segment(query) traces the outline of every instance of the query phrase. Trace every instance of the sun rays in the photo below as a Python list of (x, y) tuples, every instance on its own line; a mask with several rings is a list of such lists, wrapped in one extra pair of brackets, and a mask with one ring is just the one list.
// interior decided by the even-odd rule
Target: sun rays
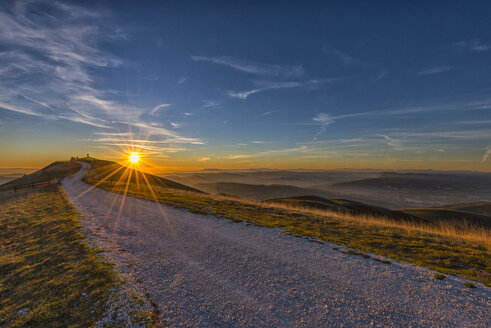
[(138, 163), (140, 159), (139, 154), (137, 153), (131, 153), (129, 157), (130, 162), (133, 163)]
[[(75, 200), (85, 195), (98, 186), (105, 187), (109, 187), (112, 192), (107, 194), (105, 201), (107, 205), (107, 211), (106, 215), (108, 223), (112, 221), (111, 225), (113, 230), (126, 229), (120, 223), (126, 221), (122, 218), (127, 211), (132, 211), (127, 206), (127, 197), (132, 195), (132, 190), (143, 190), (147, 189), (157, 204), (161, 216), (164, 221), (168, 222), (166, 212), (160, 201), (154, 188), (163, 184), (159, 178), (148, 173), (154, 166), (151, 162), (151, 156), (159, 156), (146, 147), (147, 142), (147, 138), (139, 137), (135, 139), (131, 133), (129, 135), (121, 133), (129, 139), (115, 142), (114, 146), (118, 147), (117, 156), (120, 160), (118, 164), (105, 161), (96, 160), (90, 161), (91, 166), (83, 179), (91, 185), (85, 190), (75, 197)], [(171, 227), (169, 227), (172, 232), (175, 230)]]

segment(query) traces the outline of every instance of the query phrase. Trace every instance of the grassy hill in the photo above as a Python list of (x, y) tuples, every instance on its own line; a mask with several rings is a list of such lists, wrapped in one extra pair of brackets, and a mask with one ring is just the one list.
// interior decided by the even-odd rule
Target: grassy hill
[[(126, 313), (123, 318), (129, 316), (125, 311), (130, 310), (129, 319), (140, 326), (154, 327), (156, 315), (147, 311), (143, 305), (141, 297), (120, 292), (119, 279), (109, 263), (100, 258), (99, 251), (92, 248), (84, 241), (85, 237), (80, 231), (80, 216), (70, 204), (58, 182), (63, 178), (77, 172), (81, 167), (79, 163), (71, 162), (55, 162), (40, 170), (0, 186), (0, 327), (93, 327), (94, 323), (110, 315), (113, 320), (120, 310)], [(53, 183), (42, 187), (21, 189), (15, 192), (12, 187), (45, 181), (52, 178)], [(124, 299), (128, 305), (122, 308), (106, 309), (106, 304)], [(125, 326), (125, 321), (118, 318), (111, 327)]]
[(185, 191), (202, 193), (199, 190), (171, 180), (160, 177), (131, 168), (123, 166), (115, 162), (95, 159), (92, 159), (88, 162), (91, 164), (91, 168), (87, 176), (87, 179), (99, 181), (105, 179), (109, 182), (115, 182), (117, 181), (127, 183), (142, 185), (148, 183), (151, 185)]
[(483, 215), (491, 217), (491, 202), (475, 202), (473, 203), (469, 203), (455, 204), (443, 206), (443, 208), (456, 210)]
[(455, 221), (456, 224), (469, 225), (479, 227), (491, 228), (491, 217), (487, 216), (463, 211), (444, 208), (412, 208), (393, 210), (381, 207), (374, 206), (351, 200), (341, 199), (328, 199), (316, 196), (298, 196), (296, 197), (289, 197), (272, 199), (264, 201), (264, 203), (279, 204), (295, 208), (301, 208), (314, 209), (359, 215), (367, 215), (385, 217), (398, 221), (403, 221), (430, 225), (435, 222)]
[(321, 197), (309, 195), (310, 196), (302, 196), (281, 198), (277, 198), (264, 201), (264, 203), (280, 204), (290, 206), (294, 208), (306, 208), (315, 209), (360, 215), (367, 215), (385, 217), (397, 220), (401, 220), (425, 223), (430, 223), (427, 220), (410, 214), (370, 205), (355, 201), (344, 199), (328, 199)]
[(428, 220), (429, 222), (438, 221), (453, 221), (462, 222), (466, 221), (468, 224), (473, 225), (491, 228), (491, 216), (482, 215), (463, 211), (444, 208), (411, 208), (407, 209), (401, 209), (397, 211)]
[[(109, 263), (101, 261), (96, 251), (83, 242), (85, 237), (80, 233), (79, 215), (71, 206), (59, 185), (53, 184), (45, 187), (30, 189), (24, 189), (15, 193), (11, 190), (0, 191), (0, 327), (89, 327), (102, 318), (105, 309), (102, 305), (107, 301), (110, 291), (117, 283), (117, 279)], [(53, 163), (44, 172), (63, 174), (72, 170), (75, 166)], [(17, 182), (36, 181), (43, 176), (42, 170), (31, 176), (26, 176)]]
[(73, 162), (61, 162), (57, 161), (59, 162), (54, 162), (47, 166), (37, 171), (27, 175), (18, 178), (1, 185), (0, 186), (0, 191), (12, 190), (16, 186), (21, 186), (36, 183), (44, 182), (50, 180), (54, 183), (59, 181), (65, 177), (69, 176), (77, 172), (81, 167), (79, 163)]

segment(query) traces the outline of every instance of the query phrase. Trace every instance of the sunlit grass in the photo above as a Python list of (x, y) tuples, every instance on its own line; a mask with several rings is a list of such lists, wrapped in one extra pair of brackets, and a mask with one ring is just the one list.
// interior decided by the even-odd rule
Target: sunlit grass
[(77, 230), (81, 227), (78, 222), (79, 215), (70, 205), (59, 186), (54, 185), (31, 192), (23, 192), (8, 199), (2, 199), (0, 210), (0, 326), (4, 327), (89, 327), (102, 317), (110, 290), (118, 281), (110, 265), (98, 259), (97, 251), (88, 247), (83, 240), (84, 236)]
[(467, 221), (461, 220), (435, 220), (430, 223), (418, 221), (396, 220), (387, 216), (380, 216), (344, 213), (340, 212), (302, 207), (276, 203), (257, 203), (261, 206), (284, 209), (313, 215), (333, 218), (337, 218), (344, 221), (350, 221), (386, 227), (390, 227), (403, 229), (408, 232), (417, 232), (434, 234), (457, 239), (461, 239), (482, 244), (489, 248), (491, 245), (491, 230), (485, 227), (474, 225)]
[(121, 178), (116, 181), (100, 181), (100, 171), (96, 180), (89, 172), (88, 182), (104, 189), (131, 196), (153, 200), (165, 204), (189, 210), (195, 213), (206, 214), (227, 218), (237, 222), (248, 222), (256, 225), (282, 228), (298, 236), (305, 236), (313, 240), (320, 240), (344, 245), (361, 250), (428, 267), (441, 272), (462, 276), (491, 284), (490, 241), (489, 230), (470, 227), (457, 227), (454, 223), (442, 222), (430, 226), (404, 221), (395, 221), (390, 218), (347, 214), (302, 208), (294, 208), (278, 204), (267, 204), (223, 196), (214, 196), (159, 187), (151, 184), (146, 176), (142, 174), (143, 184), (131, 183)]

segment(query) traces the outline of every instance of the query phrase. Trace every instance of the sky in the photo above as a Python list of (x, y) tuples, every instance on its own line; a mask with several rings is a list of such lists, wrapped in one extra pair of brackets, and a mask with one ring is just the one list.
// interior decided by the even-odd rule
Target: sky
[(470, 170), (491, 171), (491, 2), (467, 2), (415, 1), (410, 3), (365, 1), (282, 1), (92, 1), (7, 1), (0, 3), (0, 167), (41, 167), (53, 161), (87, 154), (99, 158), (121, 161), (130, 149), (138, 152), (156, 171), (191, 170), (205, 168), (301, 168), (324, 169), (347, 168)]

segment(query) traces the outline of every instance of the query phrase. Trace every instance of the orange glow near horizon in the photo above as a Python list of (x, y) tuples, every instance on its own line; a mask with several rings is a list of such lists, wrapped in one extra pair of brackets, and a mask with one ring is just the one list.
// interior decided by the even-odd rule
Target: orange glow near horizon
[(30, 150), (21, 156), (13, 149), (0, 162), (0, 172), (6, 174), (10, 172), (19, 173), (30, 173), (55, 161), (65, 161), (71, 156), (79, 156), (89, 153), (99, 159), (115, 161), (126, 167), (157, 175), (163, 175), (175, 172), (182, 172), (199, 171), (205, 169), (219, 169), (223, 170), (254, 169), (258, 168), (288, 170), (303, 169), (325, 170), (336, 169), (351, 169), (398, 170), (426, 170), (430, 169), (442, 171), (467, 170), (486, 172), (491, 172), (488, 159), (482, 153), (471, 155), (462, 152), (452, 157), (442, 158), (450, 153), (441, 153), (437, 152), (432, 155), (423, 153), (403, 158), (397, 158), (390, 153), (382, 154), (367, 150), (367, 154), (327, 155), (323, 157), (312, 156), (305, 152), (305, 148), (299, 148), (298, 152), (284, 152), (280, 150), (248, 152), (245, 148), (241, 154), (223, 149), (205, 149), (189, 151), (176, 151), (174, 147), (161, 148), (156, 140), (151, 140), (149, 135), (135, 134), (129, 129), (123, 132), (118, 132), (109, 138), (102, 150), (92, 149), (88, 146), (76, 153), (59, 149), (54, 152), (48, 152), (38, 153), (39, 146)]

